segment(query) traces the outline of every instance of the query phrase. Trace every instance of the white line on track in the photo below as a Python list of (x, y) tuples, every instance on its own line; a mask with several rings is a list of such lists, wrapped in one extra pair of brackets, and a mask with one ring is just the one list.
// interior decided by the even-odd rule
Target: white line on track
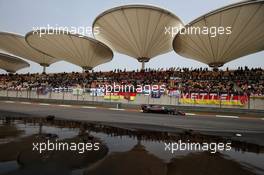
[(49, 106), (51, 104), (43, 103), (39, 103), (39, 105), (44, 106)]
[(22, 104), (32, 104), (29, 102), (19, 102)]
[(107, 108), (110, 110), (111, 110), (124, 111), (125, 109), (112, 108)]
[(260, 119), (263, 120), (264, 120), (264, 118)]
[(98, 107), (90, 106), (81, 106), (81, 108), (90, 109), (94, 109)]
[(239, 117), (238, 116), (234, 116), (222, 115), (217, 115), (214, 117), (225, 118), (231, 118), (238, 119)]
[(13, 101), (3, 101), (6, 103), (16, 103)]
[(186, 115), (189, 115), (192, 116), (197, 114), (191, 113), (186, 113)]
[(57, 106), (64, 107), (72, 107), (72, 105), (59, 105)]

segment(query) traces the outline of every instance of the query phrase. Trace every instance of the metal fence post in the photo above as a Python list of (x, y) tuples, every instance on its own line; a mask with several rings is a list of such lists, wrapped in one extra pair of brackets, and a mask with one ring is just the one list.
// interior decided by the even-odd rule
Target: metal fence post
[(248, 96), (248, 109), (250, 109), (250, 102), (251, 98), (250, 97), (250, 93)]
[(148, 105), (150, 101), (150, 95), (148, 95)]
[(65, 97), (65, 93), (63, 89), (63, 91), (62, 98), (64, 102)]
[(218, 92), (219, 102), (220, 110), (222, 107), (222, 101), (220, 92)]

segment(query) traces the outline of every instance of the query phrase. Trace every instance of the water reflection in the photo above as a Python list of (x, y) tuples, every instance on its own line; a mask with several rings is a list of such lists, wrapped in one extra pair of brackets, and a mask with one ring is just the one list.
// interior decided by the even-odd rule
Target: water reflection
[[(216, 136), (206, 135), (191, 131), (176, 131), (172, 133), (142, 130), (137, 130), (124, 127), (120, 128), (98, 123), (87, 123), (75, 121), (54, 120), (50, 121), (43, 118), (24, 118), (2, 117), (0, 120), (0, 129), (1, 133), (0, 142), (0, 174), (10, 175), (23, 174), (70, 174), (99, 175), (103, 174), (112, 175), (126, 174), (149, 175), (199, 174), (203, 175), (210, 174), (240, 174), (244, 175), (259, 174), (264, 174), (264, 169), (263, 146), (258, 145)], [(32, 152), (32, 143), (38, 141), (43, 141), (47, 140), (58, 139), (64, 142), (84, 142), (95, 141), (101, 143), (100, 151), (94, 152), (92, 151), (81, 154), (71, 151), (47, 151), (42, 154), (36, 152)], [(163, 142), (176, 141), (180, 139), (183, 141), (200, 142), (221, 142), (225, 143), (231, 141), (233, 150), (229, 152), (218, 152), (214, 154), (207, 152), (179, 151), (175, 154), (170, 154), (164, 151), (164, 146)], [(7, 138), (14, 138), (5, 142), (1, 142)]]
[(23, 134), (23, 130), (19, 130), (13, 123), (8, 120), (0, 120), (0, 139), (1, 139), (0, 143), (8, 142), (8, 140), (13, 139), (11, 138), (17, 137), (22, 134)]
[(167, 167), (165, 163), (159, 158), (151, 154), (146, 150), (144, 146), (140, 144), (140, 140), (132, 149), (126, 152), (118, 152), (112, 153), (108, 156), (104, 160), (99, 162), (84, 173), (86, 175), (96, 175), (100, 174), (117, 175), (136, 175), (134, 174), (141, 175), (145, 175), (149, 174), (154, 175), (166, 175), (167, 171)]
[(174, 157), (168, 165), (168, 175), (182, 174), (189, 175), (194, 175), (192, 174), (201, 175), (207, 174), (222, 175), (227, 174), (234, 175), (232, 174), (245, 175), (251, 175), (255, 174), (249, 169), (245, 167), (241, 168), (241, 164), (233, 160), (231, 160), (223, 154), (218, 152), (216, 154), (212, 154), (208, 152), (201, 152), (197, 153), (191, 153), (186, 156), (182, 156), (175, 158)]

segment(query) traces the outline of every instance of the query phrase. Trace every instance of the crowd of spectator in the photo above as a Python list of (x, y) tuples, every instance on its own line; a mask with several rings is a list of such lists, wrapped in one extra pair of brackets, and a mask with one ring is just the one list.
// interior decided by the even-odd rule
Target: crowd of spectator
[(167, 89), (177, 89), (183, 92), (210, 92), (250, 94), (259, 95), (264, 95), (264, 69), (258, 68), (239, 67), (238, 69), (234, 70), (224, 69), (226, 70), (210, 70), (207, 68), (199, 68), (195, 69), (183, 68), (155, 69), (150, 69), (130, 71), (116, 69), (108, 72), (95, 72), (95, 71), (79, 73), (80, 72), (64, 73), (34, 74), (26, 73), (28, 74), (0, 74), (0, 89), (15, 89), (13, 90), (30, 89), (43, 87), (50, 88), (71, 88), (75, 87), (86, 88), (86, 89), (100, 87), (100, 85), (112, 84), (114, 83), (124, 85), (135, 85), (165, 85)]

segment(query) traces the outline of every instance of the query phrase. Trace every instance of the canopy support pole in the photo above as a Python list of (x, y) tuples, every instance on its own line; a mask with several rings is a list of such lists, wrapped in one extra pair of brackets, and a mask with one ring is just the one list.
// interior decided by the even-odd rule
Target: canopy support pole
[(85, 66), (83, 66), (82, 69), (82, 73), (86, 73), (84, 72), (89, 71), (93, 69), (93, 67)]
[(145, 68), (145, 63), (149, 61), (151, 59), (146, 57), (145, 57), (141, 57), (137, 59), (140, 63), (141, 61), (141, 70), (144, 70)]
[(43, 67), (43, 72), (41, 73), (45, 74), (46, 72), (46, 67), (50, 66), (48, 65), (50, 64), (42, 63), (39, 65)]
[(145, 62), (143, 60), (141, 70), (144, 70), (145, 68)]
[(46, 72), (46, 66), (43, 66), (43, 72), (41, 73), (45, 74)]

